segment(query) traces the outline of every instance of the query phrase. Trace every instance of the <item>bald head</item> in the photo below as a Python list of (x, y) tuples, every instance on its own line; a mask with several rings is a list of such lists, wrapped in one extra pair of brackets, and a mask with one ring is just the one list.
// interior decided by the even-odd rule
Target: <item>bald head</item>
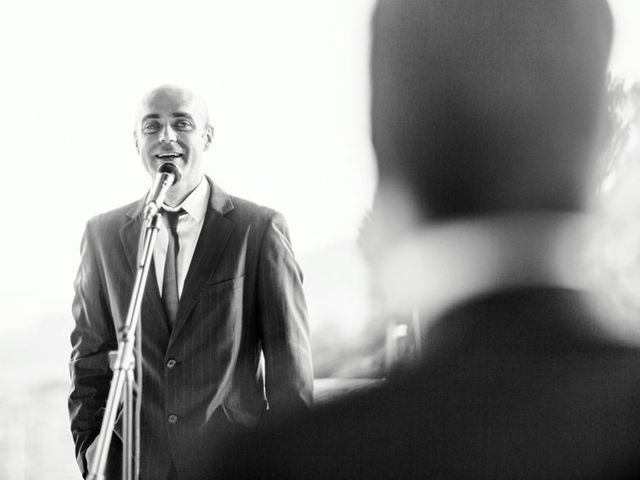
[(581, 208), (596, 151), (595, 145), (604, 111), (607, 60), (612, 36), (612, 19), (605, 0), (380, 0), (373, 20), (372, 75), (372, 128), (381, 181), (404, 185), (424, 216), (436, 218), (537, 209), (572, 210)]
[(155, 88), (144, 95), (138, 107), (136, 117), (136, 126), (144, 114), (151, 108), (170, 108), (171, 106), (179, 104), (184, 105), (189, 105), (193, 113), (198, 116), (203, 125), (209, 125), (209, 115), (206, 103), (203, 98), (190, 90), (176, 85), (166, 84)]

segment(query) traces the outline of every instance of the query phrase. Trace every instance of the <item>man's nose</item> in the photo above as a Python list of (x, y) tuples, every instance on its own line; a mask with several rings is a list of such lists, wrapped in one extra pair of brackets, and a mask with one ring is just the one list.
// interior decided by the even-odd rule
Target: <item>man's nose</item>
[(160, 141), (164, 143), (168, 143), (176, 141), (177, 138), (175, 130), (173, 129), (169, 123), (168, 123), (166, 124), (165, 124), (160, 133)]

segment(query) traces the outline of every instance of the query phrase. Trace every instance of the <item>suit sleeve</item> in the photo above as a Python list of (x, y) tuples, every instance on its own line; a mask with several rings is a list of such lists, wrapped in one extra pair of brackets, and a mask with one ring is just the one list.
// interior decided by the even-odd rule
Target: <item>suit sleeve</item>
[(311, 405), (313, 396), (313, 378), (307, 309), (302, 284), (302, 274), (294, 256), (289, 237), (286, 221), (281, 214), (277, 213), (269, 220), (260, 248), (258, 274), (259, 318), (265, 362), (265, 388), (270, 411), (274, 414), (289, 413), (294, 409)]
[(99, 432), (112, 376), (108, 358), (108, 352), (117, 348), (117, 340), (102, 281), (101, 267), (96, 259), (95, 244), (91, 232), (91, 222), (88, 222), (81, 244), (81, 260), (74, 286), (75, 292), (72, 308), (75, 325), (71, 335), (71, 343), (72, 347), (70, 365), (71, 388), (68, 403), (72, 434), (75, 445), (76, 458), (83, 474), (86, 475), (88, 469), (85, 453)]

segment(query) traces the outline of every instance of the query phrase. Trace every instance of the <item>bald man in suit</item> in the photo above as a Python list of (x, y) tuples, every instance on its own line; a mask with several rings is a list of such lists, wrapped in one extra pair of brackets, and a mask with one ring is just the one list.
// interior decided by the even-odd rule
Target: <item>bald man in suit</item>
[(373, 249), (379, 286), (391, 309), (418, 308), (426, 318), (423, 356), (417, 363), (379, 389), (354, 395), (257, 435), (242, 439), (214, 460), (211, 478), (258, 479), (413, 479), (417, 478), (536, 479), (635, 478), (640, 474), (640, 354), (636, 346), (623, 344), (608, 319), (595, 314), (577, 266), (580, 234), (589, 228), (584, 213), (593, 168), (603, 137), (607, 63), (612, 35), (612, 19), (605, 0), (379, 0), (374, 16), (371, 65), (372, 85), (372, 132), (379, 173), (379, 187), (374, 208)]
[[(280, 213), (230, 195), (204, 175), (204, 153), (212, 142), (213, 132), (204, 100), (191, 92), (176, 86), (167, 85), (156, 88), (144, 97), (138, 113), (135, 133), (136, 147), (149, 174), (154, 177), (160, 165), (170, 161), (182, 170), (182, 178), (168, 190), (141, 309), (142, 343), (142, 397), (140, 474), (142, 479), (167, 480), (200, 478), (203, 462), (221, 433), (255, 427), (265, 416), (305, 409), (312, 401), (312, 373), (307, 315), (302, 286), (302, 275), (294, 257), (285, 220)], [(107, 353), (117, 348), (118, 336), (126, 316), (136, 270), (136, 255), (142, 223), (145, 198), (89, 220), (82, 242), (82, 258), (76, 282), (73, 309), (75, 327), (72, 334), (70, 416), (78, 463), (85, 477), (90, 466), (112, 376)], [(119, 478), (119, 437), (113, 439), (108, 478)], [(173, 212), (177, 217), (177, 227), (164, 222)]]

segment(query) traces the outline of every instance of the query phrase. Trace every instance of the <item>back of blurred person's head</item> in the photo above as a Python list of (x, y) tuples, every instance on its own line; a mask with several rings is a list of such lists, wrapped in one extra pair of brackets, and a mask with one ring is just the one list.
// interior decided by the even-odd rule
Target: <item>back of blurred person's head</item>
[(585, 194), (590, 185), (592, 167), (597, 156), (605, 110), (606, 72), (613, 28), (610, 11), (605, 0), (381, 0), (374, 15), (371, 65), (372, 83), (372, 132), (379, 170), (380, 190), (401, 185), (414, 208), (416, 219), (447, 220), (455, 217), (542, 210), (573, 211), (584, 208)]

